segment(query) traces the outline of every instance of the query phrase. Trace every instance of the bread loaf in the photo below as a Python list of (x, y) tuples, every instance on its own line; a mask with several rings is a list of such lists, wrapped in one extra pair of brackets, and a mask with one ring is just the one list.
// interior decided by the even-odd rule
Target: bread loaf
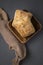
[(26, 12), (21, 10), (16, 10), (15, 12), (14, 19), (12, 23), (12, 25), (18, 32), (22, 37), (26, 37), (29, 36), (35, 32), (35, 29), (32, 23), (31, 22), (32, 14), (30, 12)]

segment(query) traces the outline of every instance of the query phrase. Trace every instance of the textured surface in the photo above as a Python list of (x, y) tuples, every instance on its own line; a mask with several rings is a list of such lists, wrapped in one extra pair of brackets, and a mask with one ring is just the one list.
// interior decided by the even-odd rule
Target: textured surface
[[(25, 9), (33, 13), (35, 15), (33, 16), (37, 16), (36, 17), (40, 22), (42, 25), (43, 26), (43, 0), (39, 1), (41, 0), (0, 0), (0, 7), (4, 8), (5, 10), (8, 14), (11, 20), (13, 17), (14, 13), (16, 9)], [(29, 41), (26, 45), (27, 49), (27, 53), (28, 53), (26, 58), (19, 64), (22, 65), (43, 65), (43, 27), (42, 29), (42, 30)], [(11, 61), (12, 57), (13, 59), (15, 55), (14, 53), (13, 55), (14, 51), (9, 50), (8, 46), (2, 37), (0, 33), (0, 65), (12, 65)]]
[(29, 36), (35, 32), (35, 29), (32, 23), (31, 22), (32, 14), (30, 12), (28, 13), (24, 11), (20, 10), (16, 10), (14, 17), (14, 19), (12, 23), (12, 25), (18, 32), (22, 37), (26, 37)]

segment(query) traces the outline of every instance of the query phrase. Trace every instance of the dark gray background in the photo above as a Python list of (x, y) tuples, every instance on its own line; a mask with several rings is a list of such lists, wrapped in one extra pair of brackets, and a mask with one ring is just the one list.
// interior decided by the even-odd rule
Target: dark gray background
[[(25, 9), (33, 13), (35, 17), (39, 20), (43, 27), (43, 24), (43, 0), (0, 0), (0, 7), (5, 9), (5, 10), (8, 14), (11, 20), (13, 18), (15, 10), (18, 9)], [(31, 39), (26, 45), (27, 51), (27, 55), (25, 59), (19, 64), (22, 65), (43, 65), (43, 28), (42, 29), (42, 30)], [(8, 46), (0, 34), (0, 65), (12, 65), (12, 61), (11, 63), (12, 58), (14, 58), (14, 55), (15, 57), (14, 51), (9, 50)]]

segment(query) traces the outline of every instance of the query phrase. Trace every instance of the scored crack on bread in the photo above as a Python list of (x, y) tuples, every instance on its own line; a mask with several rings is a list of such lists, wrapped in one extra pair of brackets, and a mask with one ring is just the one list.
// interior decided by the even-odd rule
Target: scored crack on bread
[(15, 12), (14, 19), (12, 23), (12, 25), (18, 32), (22, 37), (26, 37), (29, 36), (35, 32), (35, 29), (32, 23), (31, 22), (32, 14), (30, 12), (26, 12), (21, 10), (16, 10)]

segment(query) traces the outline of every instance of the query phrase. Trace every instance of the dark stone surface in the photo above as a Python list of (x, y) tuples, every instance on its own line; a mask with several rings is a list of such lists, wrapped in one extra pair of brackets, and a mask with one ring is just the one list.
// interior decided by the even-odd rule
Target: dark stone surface
[[(8, 14), (11, 20), (13, 18), (15, 10), (18, 9), (25, 9), (33, 13), (34, 16), (39, 20), (43, 27), (43, 0), (0, 0), (0, 7), (4, 9), (5, 9), (5, 10)], [(19, 64), (22, 65), (43, 65), (43, 28), (42, 26), (42, 30), (29, 41), (28, 42), (26, 45), (27, 51), (27, 55), (25, 59)], [(8, 46), (2, 37), (0, 33), (0, 65), (12, 65), (12, 61), (11, 63), (12, 57), (13, 59), (15, 55), (14, 52), (15, 51), (9, 50)]]

